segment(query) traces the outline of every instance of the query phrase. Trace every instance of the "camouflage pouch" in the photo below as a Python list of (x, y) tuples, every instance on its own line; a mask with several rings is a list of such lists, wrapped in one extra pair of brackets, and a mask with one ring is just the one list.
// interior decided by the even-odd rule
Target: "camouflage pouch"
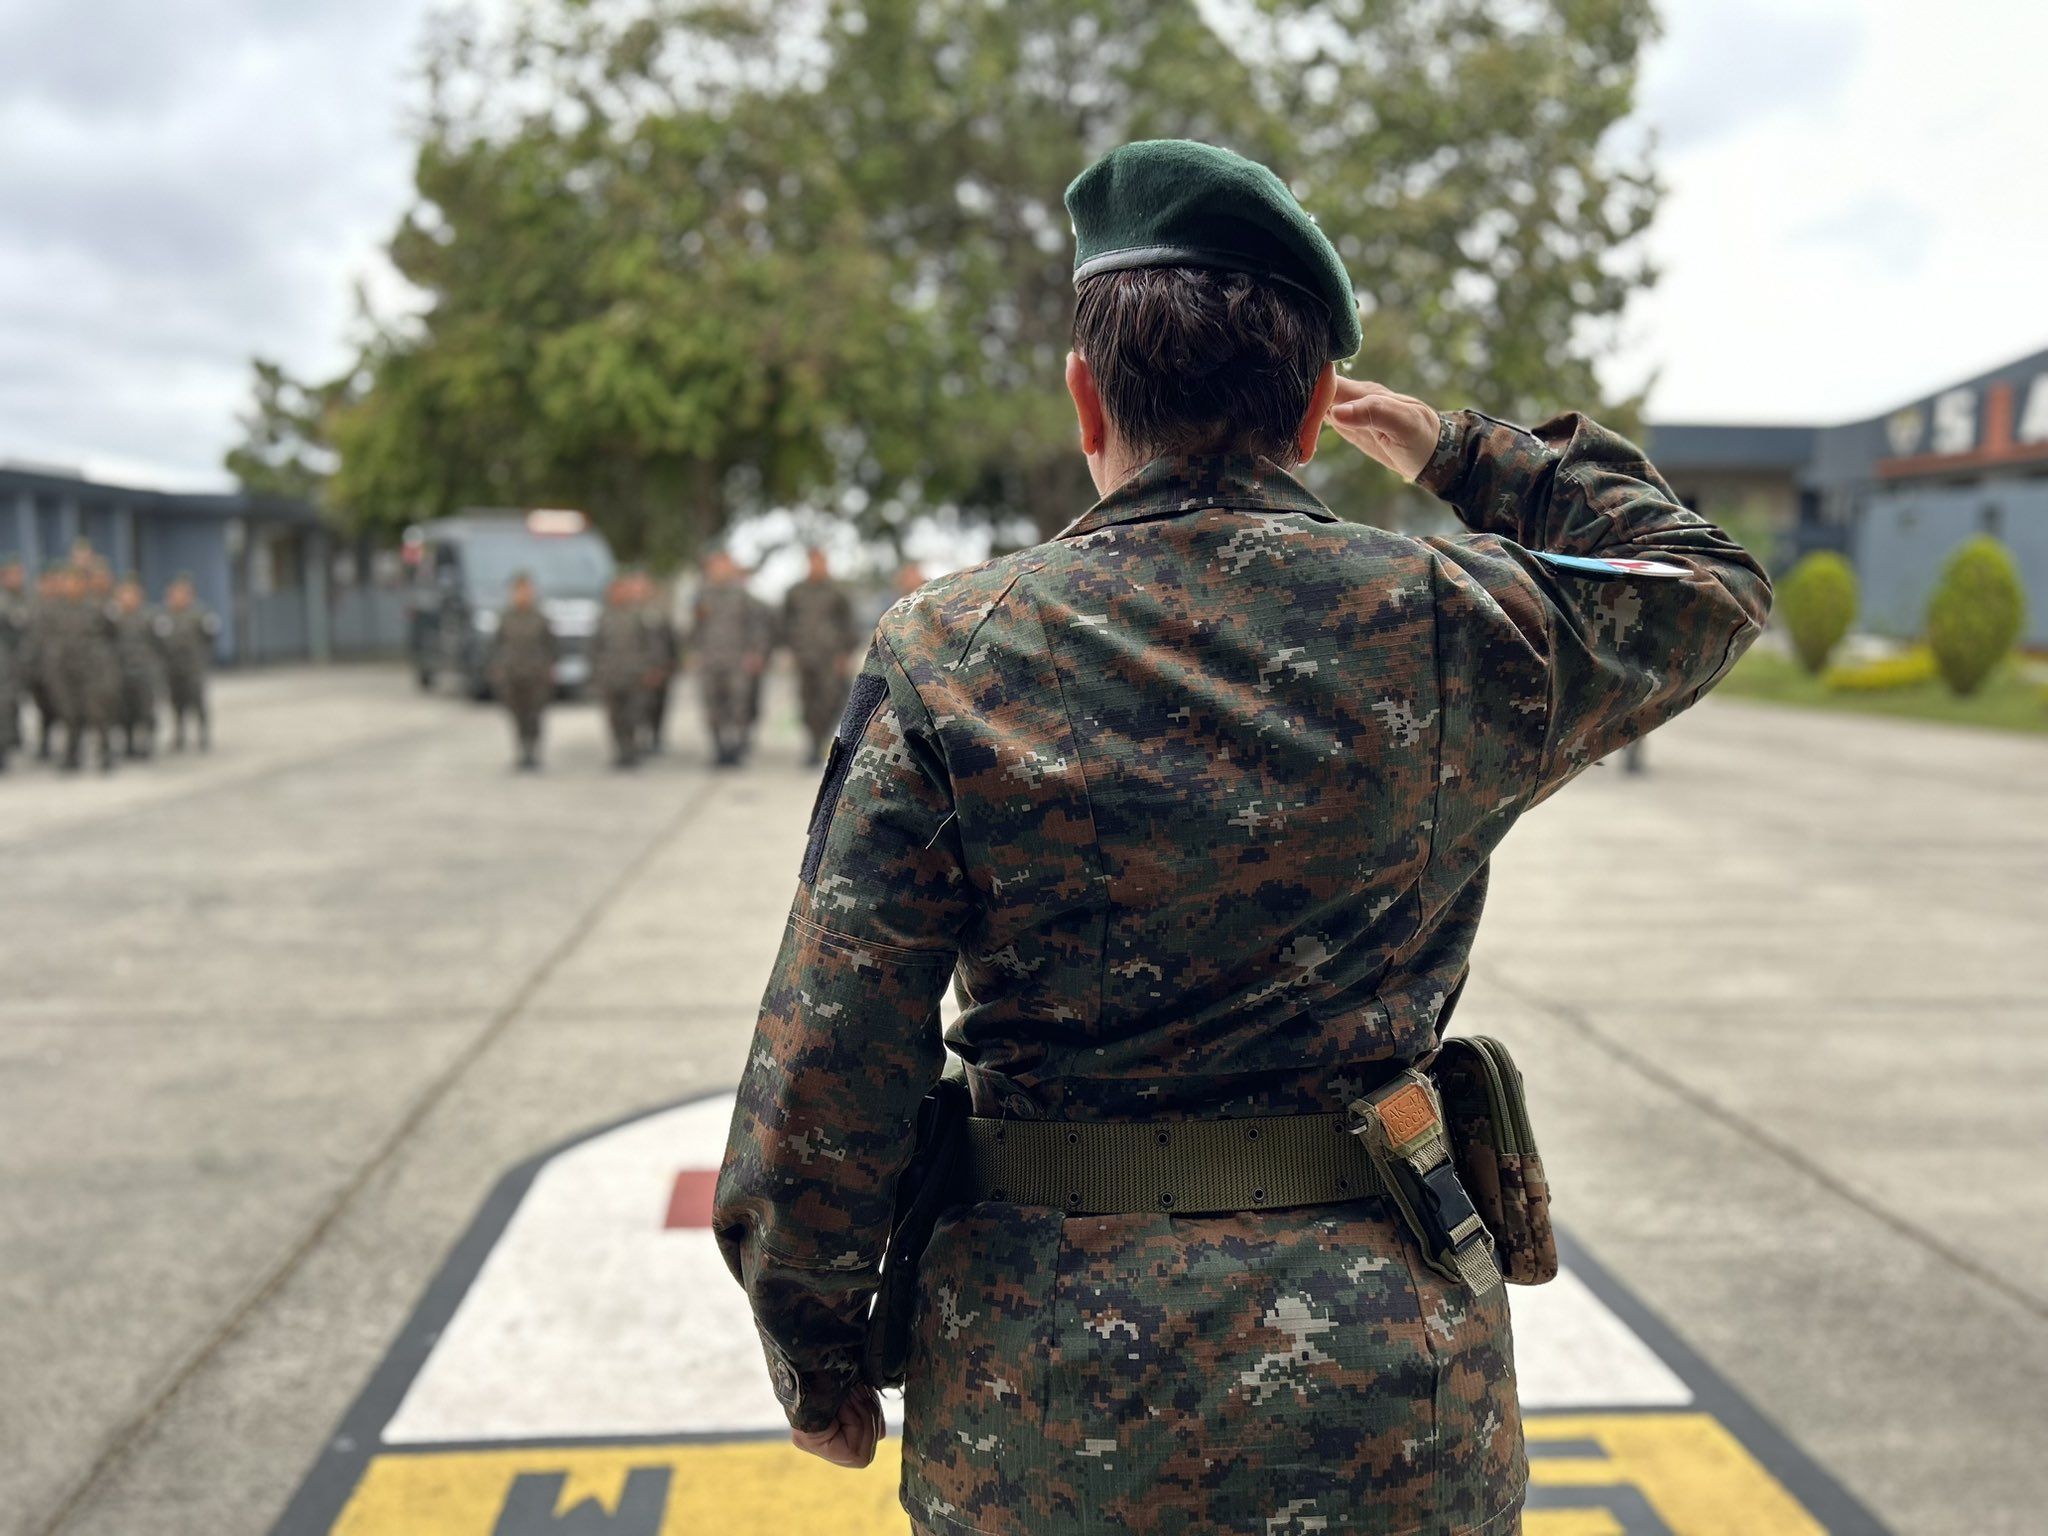
[(900, 1179), (878, 1287), (865, 1334), (862, 1365), (864, 1381), (878, 1389), (904, 1385), (916, 1302), (918, 1266), (941, 1214), (958, 1202), (957, 1179), (964, 1154), (972, 1100), (964, 1080), (946, 1076), (919, 1105), (912, 1155)]
[(1496, 1255), (1503, 1278), (1514, 1284), (1536, 1285), (1555, 1277), (1559, 1264), (1549, 1212), (1549, 1190), (1529, 1122), (1521, 1076), (1504, 1045), (1489, 1036), (1445, 1038), (1429, 1071), (1441, 1097), (1455, 1164), (1461, 1180), (1495, 1242)]

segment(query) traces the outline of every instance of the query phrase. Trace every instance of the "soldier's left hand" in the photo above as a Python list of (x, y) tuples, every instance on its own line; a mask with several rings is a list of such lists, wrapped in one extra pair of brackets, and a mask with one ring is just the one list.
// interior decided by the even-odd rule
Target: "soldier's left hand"
[(1427, 466), (1436, 449), (1443, 424), (1436, 410), (1418, 399), (1395, 392), (1376, 382), (1347, 379), (1339, 374), (1335, 396), (1326, 416), (1327, 423), (1347, 442), (1410, 482)]
[(826, 1431), (814, 1432), (792, 1429), (792, 1442), (797, 1448), (839, 1466), (855, 1469), (864, 1468), (872, 1462), (878, 1445), (885, 1435), (885, 1426), (879, 1396), (871, 1387), (863, 1385), (855, 1388), (842, 1403), (836, 1421)]

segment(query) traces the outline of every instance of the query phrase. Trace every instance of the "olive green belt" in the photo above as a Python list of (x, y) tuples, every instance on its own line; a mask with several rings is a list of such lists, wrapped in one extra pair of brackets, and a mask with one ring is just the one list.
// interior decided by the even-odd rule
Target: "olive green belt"
[(962, 1198), (1054, 1207), (1075, 1215), (1156, 1212), (1193, 1215), (1335, 1203), (1383, 1194), (1386, 1187), (1345, 1113), (1179, 1121), (1089, 1122), (970, 1118), (958, 1193)]

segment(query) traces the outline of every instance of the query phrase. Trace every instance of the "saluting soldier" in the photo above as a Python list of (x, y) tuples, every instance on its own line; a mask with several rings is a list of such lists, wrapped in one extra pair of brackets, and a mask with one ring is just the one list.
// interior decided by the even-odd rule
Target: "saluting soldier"
[(646, 724), (648, 750), (658, 756), (666, 749), (665, 732), (674, 679), (680, 667), (681, 647), (680, 637), (670, 611), (668, 586), (643, 573), (638, 579), (637, 589), (650, 649), (650, 670)]
[(116, 715), (126, 755), (131, 759), (146, 759), (155, 748), (161, 656), (157, 643), (156, 617), (146, 606), (144, 589), (138, 577), (131, 575), (121, 582), (115, 593), (114, 626), (119, 679), (119, 699)]
[(539, 771), (543, 715), (554, 694), (554, 672), (558, 654), (557, 638), (539, 603), (531, 575), (520, 571), (511, 580), (507, 604), (501, 612), (486, 665), (491, 686), (509, 711), (514, 725), (517, 768), (522, 771)]
[(172, 751), (186, 749), (188, 717), (195, 726), (199, 751), (210, 751), (210, 715), (208, 697), (208, 677), (221, 627), (218, 617), (198, 601), (191, 577), (180, 574), (167, 586), (163, 611), (157, 615), (156, 630), (164, 661), (168, 696), (173, 718)]
[(738, 766), (748, 753), (757, 717), (760, 685), (774, 641), (774, 612), (746, 588), (746, 572), (728, 551), (719, 550), (706, 557), (689, 639), (716, 766)]
[[(1430, 1054), (1467, 969), (1492, 851), (1517, 817), (1593, 761), (1688, 706), (1759, 633), (1769, 585), (1742, 546), (1683, 506), (1637, 448), (1576, 413), (1528, 430), (1335, 375), (1363, 339), (1351, 283), (1334, 248), (1271, 171), (1207, 145), (1153, 141), (1116, 149), (1070, 186), (1079, 303), (1066, 375), (1098, 500), (1053, 540), (930, 584), (886, 614), (844, 714), (740, 1092), (714, 1213), (718, 1237), (749, 1298), (797, 1444), (847, 1466), (870, 1459), (882, 1418), (861, 1366), (864, 1326), (920, 1099), (941, 1075), (940, 996), (955, 979), (963, 1010), (943, 1038), (963, 1062), (981, 1148), (1010, 1128), (1057, 1153), (1010, 1170), (987, 1153), (923, 1252), (905, 1398), (902, 1502), (926, 1536), (1327, 1529), (1504, 1535), (1517, 1527), (1527, 1474), (1502, 1288), (1440, 1273), (1385, 1198), (1336, 1185), (1301, 1205), (1120, 1203), (1077, 1193), (1141, 1153), (1171, 1173), (1177, 1136), (1228, 1149), (1207, 1171), (1267, 1168), (1255, 1131), (1342, 1130), (1346, 1108)], [(1325, 426), (1448, 504), (1471, 531), (1427, 540), (1339, 520), (1296, 478)]]
[(849, 593), (831, 575), (829, 560), (824, 550), (814, 547), (807, 551), (807, 575), (786, 592), (782, 606), (780, 637), (789, 650), (797, 673), (802, 718), (809, 740), (807, 763), (817, 764), (846, 700), (854, 653), (863, 640)]
[(640, 763), (650, 672), (655, 655), (631, 576), (622, 573), (610, 583), (590, 648), (592, 686), (603, 706), (613, 746), (613, 767), (624, 770)]
[(23, 745), (21, 714), (24, 653), (28, 615), (23, 566), (17, 559), (0, 562), (0, 771), (5, 771), (13, 754)]

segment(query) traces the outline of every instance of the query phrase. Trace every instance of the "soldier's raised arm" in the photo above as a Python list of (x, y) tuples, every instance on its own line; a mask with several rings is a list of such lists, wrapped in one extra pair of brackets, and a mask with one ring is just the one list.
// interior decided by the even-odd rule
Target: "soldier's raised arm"
[(715, 1203), (714, 1224), (725, 1259), (748, 1292), (779, 1397), (795, 1429), (816, 1432), (830, 1427), (860, 1381), (861, 1347), (899, 1177), (911, 1150), (915, 1111), (944, 1065), (937, 1006), (954, 968), (958, 934), (971, 913), (949, 781), (928, 714), (885, 640), (878, 637), (845, 707), (812, 815), (800, 882), (749, 1052)]
[(1346, 380), (1330, 422), (1350, 441), (1450, 504), (1472, 533), (1426, 541), (1436, 552), (1439, 662), (1443, 672), (1450, 744), (1498, 767), (1533, 804), (1585, 767), (1685, 709), (1722, 676), (1761, 631), (1770, 607), (1770, 584), (1759, 563), (1728, 534), (1684, 506), (1636, 446), (1579, 413), (1561, 415), (1530, 431), (1469, 410), (1443, 414), (1409, 397)]

